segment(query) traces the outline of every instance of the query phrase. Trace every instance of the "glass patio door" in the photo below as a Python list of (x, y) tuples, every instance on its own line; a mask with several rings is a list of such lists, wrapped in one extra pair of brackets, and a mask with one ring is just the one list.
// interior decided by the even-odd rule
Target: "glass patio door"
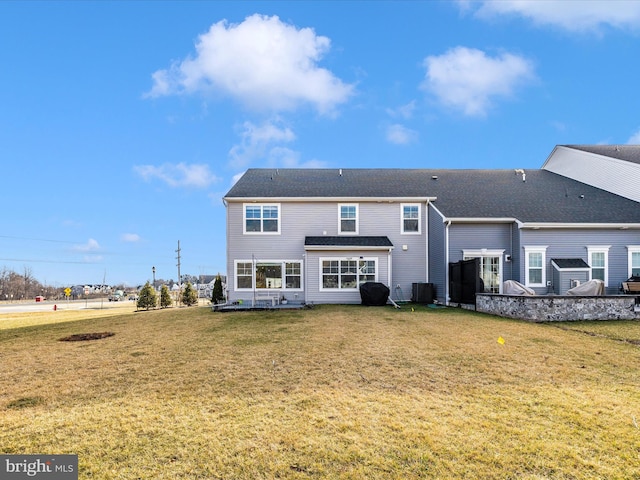
[(474, 258), (479, 258), (480, 277), (484, 284), (484, 293), (500, 293), (502, 281), (501, 262), (502, 254), (498, 255), (469, 255), (464, 257), (464, 260), (468, 260)]

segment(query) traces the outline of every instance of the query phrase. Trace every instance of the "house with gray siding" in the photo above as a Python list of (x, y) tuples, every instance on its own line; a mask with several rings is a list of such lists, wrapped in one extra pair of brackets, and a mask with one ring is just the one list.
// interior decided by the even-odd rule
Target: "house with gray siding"
[(564, 293), (567, 276), (554, 284), (554, 268), (569, 261), (581, 260), (589, 269), (580, 273), (580, 278), (598, 278), (604, 280), (607, 293), (618, 293), (620, 283), (634, 274), (640, 274), (640, 198), (633, 198), (629, 188), (612, 180), (603, 183), (603, 174), (592, 176), (584, 174), (583, 169), (604, 169), (611, 178), (640, 169), (640, 147), (625, 146), (616, 148), (558, 146), (539, 170), (505, 169), (500, 170), (424, 169), (249, 169), (223, 198), (227, 211), (227, 269), (229, 301), (251, 302), (267, 298), (313, 303), (360, 303), (359, 285), (370, 280), (387, 284), (394, 300), (410, 300), (413, 283), (432, 283), (436, 300), (449, 304), (449, 263), (478, 257), (485, 291), (501, 294), (504, 281), (515, 280), (535, 290), (537, 294)]

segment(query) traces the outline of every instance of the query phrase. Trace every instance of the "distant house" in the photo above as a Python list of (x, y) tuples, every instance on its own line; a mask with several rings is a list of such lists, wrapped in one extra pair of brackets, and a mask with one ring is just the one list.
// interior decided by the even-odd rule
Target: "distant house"
[(485, 291), (500, 293), (505, 280), (516, 280), (540, 293), (563, 293), (561, 285), (554, 285), (553, 259), (580, 259), (589, 267), (585, 277), (603, 279), (607, 293), (618, 293), (621, 282), (640, 272), (640, 195), (640, 166), (640, 146), (557, 146), (541, 169), (466, 170), (454, 169), (249, 169), (224, 197), (227, 213), (227, 293), (230, 301), (255, 299), (257, 295), (267, 294), (310, 303), (360, 303), (359, 284), (370, 280), (389, 285), (392, 299), (410, 300), (413, 283), (431, 283), (438, 302), (449, 303), (449, 263), (478, 257)]

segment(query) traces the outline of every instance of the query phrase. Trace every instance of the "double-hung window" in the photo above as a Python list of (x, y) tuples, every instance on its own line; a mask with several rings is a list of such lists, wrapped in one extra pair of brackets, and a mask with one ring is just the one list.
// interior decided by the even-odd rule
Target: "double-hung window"
[(420, 204), (401, 204), (401, 217), (402, 227), (401, 234), (419, 234), (421, 226), (420, 217)]
[(525, 253), (525, 285), (533, 287), (542, 287), (546, 285), (546, 246), (528, 246), (524, 247)]
[(628, 246), (628, 273), (629, 277), (636, 276), (640, 276), (640, 246)]
[(597, 279), (602, 280), (608, 287), (608, 253), (610, 246), (587, 246), (588, 256), (588, 263), (591, 269), (591, 279)]
[(358, 204), (338, 204), (339, 214), (339, 234), (358, 234)]
[(236, 267), (236, 289), (252, 289), (253, 285), (253, 266), (252, 262), (237, 262)]
[(321, 259), (321, 289), (356, 290), (363, 283), (376, 281), (377, 275), (377, 261), (374, 259)]
[(244, 234), (280, 234), (280, 204), (244, 204)]
[(301, 266), (300, 262), (285, 262), (285, 288), (290, 289), (300, 289), (302, 284), (301, 281), (302, 274), (301, 273)]

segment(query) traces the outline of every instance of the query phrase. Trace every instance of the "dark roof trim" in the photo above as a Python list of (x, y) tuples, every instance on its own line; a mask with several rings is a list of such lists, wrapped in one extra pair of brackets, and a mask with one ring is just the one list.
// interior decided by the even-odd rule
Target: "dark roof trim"
[(552, 259), (552, 264), (558, 269), (573, 270), (577, 270), (590, 269), (589, 265), (581, 258), (560, 258), (556, 259)]
[(305, 250), (342, 250), (346, 249), (371, 250), (390, 250), (394, 248), (392, 243), (387, 236), (307, 236), (305, 239)]

